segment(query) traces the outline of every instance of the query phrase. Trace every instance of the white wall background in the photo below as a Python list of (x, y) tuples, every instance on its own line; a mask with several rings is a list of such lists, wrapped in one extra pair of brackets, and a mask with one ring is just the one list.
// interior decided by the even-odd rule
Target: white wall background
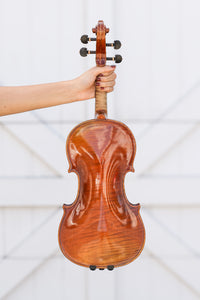
[[(118, 0), (72, 0), (0, 0), (0, 85), (21, 85), (50, 82), (71, 79), (94, 65), (94, 57), (83, 58), (79, 56), (81, 34), (91, 34), (91, 28), (102, 18), (110, 31), (106, 40), (120, 39), (124, 46), (117, 52), (123, 56), (123, 63), (117, 66), (117, 85), (113, 94), (109, 96), (109, 117), (125, 122), (132, 130), (137, 140), (137, 153), (135, 163), (136, 173), (126, 175), (126, 190), (128, 198), (132, 203), (140, 202), (142, 206), (141, 214), (145, 224), (147, 233), (146, 246), (141, 256), (133, 263), (110, 272), (106, 270), (93, 272), (89, 270), (75, 265), (65, 259), (58, 248), (57, 237), (58, 226), (62, 215), (61, 204), (74, 202), (77, 189), (77, 180), (75, 174), (67, 174), (67, 163), (65, 155), (65, 140), (71, 129), (81, 121), (94, 117), (94, 101), (89, 101), (0, 118), (0, 300), (42, 299), (99, 300), (133, 300), (200, 299), (200, 240), (199, 236), (200, 184), (200, 32), (200, 0), (126, 0), (122, 1)], [(109, 50), (108, 55), (115, 54), (113, 50)], [(88, 48), (93, 49), (91, 43)]]

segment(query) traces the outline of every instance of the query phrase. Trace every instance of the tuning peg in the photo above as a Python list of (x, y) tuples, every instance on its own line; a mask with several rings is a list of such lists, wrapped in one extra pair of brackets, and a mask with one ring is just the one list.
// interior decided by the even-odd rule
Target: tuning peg
[(112, 60), (116, 62), (114, 63), (121, 63), (122, 59), (122, 56), (120, 55), (115, 55), (115, 57), (107, 57), (106, 60)]
[(81, 48), (80, 51), (80, 55), (84, 57), (88, 56), (86, 55), (89, 54), (94, 54), (97, 52), (95, 51), (87, 50), (87, 48)]
[(121, 47), (121, 42), (119, 40), (115, 40), (114, 43), (114, 49), (120, 49)]
[(89, 38), (88, 35), (82, 35), (80, 40), (81, 40), (82, 43), (87, 44), (89, 40), (90, 41), (96, 41), (96, 38)]
[(106, 46), (114, 47), (114, 49), (118, 49), (121, 48), (121, 42), (119, 40), (115, 40), (114, 43), (106, 43)]
[(88, 52), (87, 48), (81, 48), (80, 51), (80, 55), (84, 57), (86, 57), (88, 53)]
[(115, 62), (117, 63), (121, 63), (122, 60), (122, 56), (120, 55), (115, 55)]

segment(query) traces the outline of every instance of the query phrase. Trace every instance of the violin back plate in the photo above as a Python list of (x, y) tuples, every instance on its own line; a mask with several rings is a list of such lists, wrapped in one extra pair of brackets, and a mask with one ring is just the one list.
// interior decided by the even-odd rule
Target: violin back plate
[(94, 265), (99, 268), (104, 268), (110, 265), (116, 267), (128, 264), (140, 254), (144, 246), (145, 236), (145, 229), (139, 212), (140, 208), (140, 204), (131, 204), (126, 197), (124, 186), (124, 178), (127, 172), (134, 171), (133, 165), (136, 149), (136, 144), (133, 134), (127, 126), (120, 122), (107, 119), (96, 119), (84, 122), (73, 129), (69, 135), (66, 147), (69, 164), (69, 172), (74, 172), (78, 175), (79, 186), (76, 200), (70, 205), (63, 204), (64, 213), (59, 228), (59, 242), (61, 250), (66, 257), (75, 263), (87, 267)]

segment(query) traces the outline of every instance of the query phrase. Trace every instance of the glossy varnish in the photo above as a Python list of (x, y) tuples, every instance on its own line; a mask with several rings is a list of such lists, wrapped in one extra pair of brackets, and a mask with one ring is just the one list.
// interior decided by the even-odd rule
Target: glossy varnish
[(131, 204), (126, 197), (124, 187), (124, 178), (126, 173), (130, 171), (134, 171), (133, 165), (136, 149), (135, 139), (129, 128), (122, 123), (107, 119), (103, 116), (98, 118), (81, 123), (71, 131), (67, 140), (67, 155), (70, 167), (69, 172), (75, 172), (78, 176), (79, 186), (76, 200), (70, 205), (63, 204), (64, 213), (59, 228), (59, 241), (60, 247), (64, 255), (72, 261), (80, 265), (88, 267), (92, 265), (102, 268), (112, 265), (116, 267), (124, 265), (135, 259), (141, 252), (144, 246), (145, 234), (144, 226), (139, 213), (140, 208), (140, 204)]

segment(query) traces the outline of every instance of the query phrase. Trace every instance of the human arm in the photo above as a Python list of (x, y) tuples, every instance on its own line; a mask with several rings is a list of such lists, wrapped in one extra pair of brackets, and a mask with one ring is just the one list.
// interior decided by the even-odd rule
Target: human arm
[[(108, 92), (112, 91), (115, 84), (116, 75), (114, 72), (114, 68), (109, 66), (103, 67), (95, 67), (90, 69), (77, 78), (71, 80), (52, 83), (33, 85), (25, 86), (7, 87), (0, 87), (0, 116), (18, 113), (32, 110), (36, 109), (49, 107), (93, 98), (95, 97), (95, 84), (96, 84), (102, 87), (104, 91)], [(98, 81), (95, 80), (100, 73), (104, 76), (98, 77)]]

